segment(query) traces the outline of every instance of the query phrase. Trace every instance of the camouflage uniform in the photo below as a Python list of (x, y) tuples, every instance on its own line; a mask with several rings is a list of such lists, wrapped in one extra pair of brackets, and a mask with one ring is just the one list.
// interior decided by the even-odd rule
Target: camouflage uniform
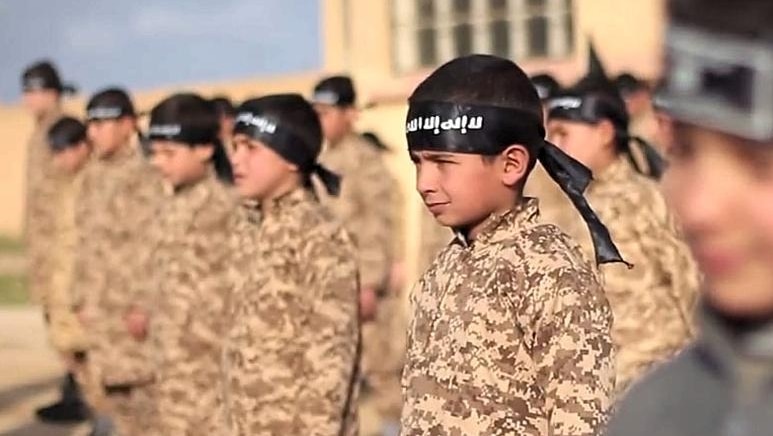
[(540, 223), (537, 200), (527, 198), (522, 205), (507, 213), (490, 217), (476, 240), (469, 245), (460, 236), (442, 252), (420, 281), (412, 298), (413, 316), (409, 330), (408, 358), (403, 377), (405, 403), (402, 420), (403, 435), (543, 435), (567, 436), (596, 435), (604, 425), (614, 385), (614, 354), (609, 334), (612, 320), (610, 309), (593, 270), (573, 242), (554, 226)]
[[(385, 287), (393, 255), (392, 251), (395, 228), (393, 209), (396, 200), (394, 194), (397, 186), (387, 168), (379, 151), (374, 149), (359, 135), (351, 134), (334, 146), (327, 146), (318, 159), (321, 164), (342, 176), (342, 188), (340, 197), (321, 196), (322, 203), (332, 210), (352, 236), (357, 246), (357, 259), (363, 286), (379, 289)], [(317, 192), (325, 191), (318, 188)]]
[(86, 169), (81, 194), (76, 205), (76, 224), (80, 234), (78, 249), (76, 253), (73, 295), (76, 307), (93, 318), (86, 327), (90, 343), (86, 373), (81, 379), (89, 386), (84, 391), (99, 392), (100, 385), (115, 393), (106, 398), (107, 413), (112, 414), (122, 435), (146, 434), (152, 419), (152, 410), (148, 388), (152, 375), (147, 344), (132, 337), (127, 330), (124, 317), (132, 307), (146, 304), (133, 291), (132, 282), (145, 274), (144, 268), (152, 248), (147, 239), (148, 231), (154, 223), (156, 207), (161, 195), (161, 185), (157, 175), (142, 157), (138, 147), (133, 144), (128, 144), (113, 155), (103, 159), (97, 159)]
[(359, 342), (357, 273), (352, 242), (328, 212), (314, 200), (312, 192), (299, 188), (273, 201), (265, 213), (253, 211), (258, 252), (251, 269), (255, 274), (245, 289), (238, 291), (229, 307), (231, 326), (224, 355), (226, 382), (225, 398), (227, 419), (236, 435), (344, 435), (357, 434), (356, 416)]
[[(369, 145), (360, 135), (352, 133), (335, 145), (326, 147), (319, 158), (320, 163), (342, 176), (342, 188), (340, 197), (322, 196), (322, 202), (331, 209), (355, 240), (362, 286), (372, 288), (379, 293), (378, 311), (375, 319), (362, 325), (363, 348), (362, 359), (363, 374), (368, 383), (380, 414), (391, 415), (393, 419), (398, 419), (400, 406), (399, 383), (400, 364), (405, 351), (392, 345), (393, 338), (399, 330), (395, 330), (395, 320), (398, 316), (399, 296), (386, 292), (388, 280), (395, 254), (399, 232), (396, 212), (399, 202), (399, 185), (386, 167), (382, 152)], [(317, 188), (317, 192), (325, 191)]]
[(699, 288), (699, 273), (686, 244), (681, 240), (679, 230), (656, 183), (636, 172), (626, 157), (621, 157), (617, 162), (600, 174), (587, 190), (586, 196), (608, 228), (623, 257), (635, 266), (630, 270), (621, 264), (601, 266), (605, 290), (615, 317), (612, 333), (617, 350), (617, 389), (620, 393), (654, 364), (666, 360), (682, 349), (694, 336), (694, 310)]
[(51, 275), (45, 304), (45, 308), (49, 321), (49, 337), (53, 346), (61, 353), (70, 353), (87, 350), (88, 345), (85, 332), (73, 308), (72, 288), (74, 260), (77, 241), (77, 233), (75, 221), (75, 202), (82, 185), (84, 171), (82, 168), (78, 173), (68, 176), (62, 175), (57, 186), (56, 193), (52, 205), (57, 212), (54, 223), (54, 239), (49, 246), (49, 254), (51, 261)]
[(41, 119), (37, 120), (34, 130), (27, 147), (27, 158), (25, 228), (24, 230), (28, 263), (28, 287), (31, 297), (45, 306), (48, 289), (50, 283), (52, 267), (49, 252), (49, 246), (55, 238), (55, 222), (58, 211), (55, 209), (57, 185), (59, 181), (59, 174), (53, 164), (53, 156), (48, 144), (47, 135), (51, 126), (62, 117), (61, 112), (57, 109), (44, 115)]
[(157, 422), (154, 426), (155, 435), (217, 435), (216, 411), (220, 399), (217, 387), (221, 380), (222, 339), (226, 328), (225, 303), (228, 295), (235, 288), (238, 278), (237, 271), (243, 258), (239, 256), (240, 246), (237, 203), (234, 195), (211, 173), (207, 178), (181, 190), (165, 200), (158, 213), (160, 223), (154, 228), (154, 252), (151, 257), (144, 288), (152, 293), (150, 340), (156, 371), (154, 391)]

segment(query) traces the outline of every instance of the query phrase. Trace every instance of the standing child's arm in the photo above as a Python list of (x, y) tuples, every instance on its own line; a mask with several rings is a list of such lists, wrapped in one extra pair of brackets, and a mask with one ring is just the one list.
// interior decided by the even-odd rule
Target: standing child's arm
[(565, 267), (555, 269), (542, 277), (534, 291), (536, 315), (540, 318), (534, 340), (533, 353), (538, 372), (538, 383), (544, 387), (551, 434), (555, 436), (594, 436), (600, 432), (605, 424), (614, 386), (614, 355), (610, 332), (612, 319), (611, 312), (602, 290), (590, 271), (578, 268)]

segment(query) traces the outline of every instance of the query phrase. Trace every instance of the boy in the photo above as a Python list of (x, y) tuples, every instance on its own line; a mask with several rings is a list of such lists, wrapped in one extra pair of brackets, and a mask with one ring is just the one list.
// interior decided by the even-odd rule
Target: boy
[(239, 109), (231, 154), (236, 187), (242, 198), (258, 205), (249, 211), (258, 243), (252, 270), (256, 273), (244, 290), (235, 295), (230, 306), (231, 329), (228, 333), (224, 359), (226, 380), (226, 416), (236, 435), (349, 435), (357, 432), (356, 406), (359, 369), (358, 278), (353, 244), (331, 214), (319, 204), (312, 188), (312, 178), (320, 178), (330, 196), (338, 192), (338, 177), (316, 163), (323, 139), (319, 121), (312, 107), (299, 94), (271, 95), (245, 102)]
[(417, 189), (436, 221), (455, 230), (455, 240), (440, 253), (418, 284), (411, 299), (413, 315), (409, 328), (407, 364), (403, 374), (404, 398), (402, 429), (404, 435), (444, 434), (595, 435), (604, 423), (614, 382), (610, 308), (590, 264), (584, 259), (578, 247), (555, 226), (540, 224), (537, 201), (522, 197), (522, 187), (537, 158), (582, 211), (596, 237), (598, 260), (603, 262), (620, 260), (605, 230), (580, 194), (589, 181), (588, 170), (545, 142), (540, 99), (525, 73), (510, 61), (492, 56), (474, 55), (453, 60), (439, 68), (420, 84), (409, 99), (407, 134), (409, 150), (417, 171)]
[(670, 5), (670, 23), (667, 51), (671, 60), (664, 89), (675, 125), (676, 140), (671, 151), (669, 168), (664, 181), (664, 192), (681, 223), (688, 242), (705, 277), (700, 314), (700, 335), (694, 345), (630, 390), (611, 422), (608, 436), (659, 436), (770, 435), (772, 426), (773, 334), (773, 131), (770, 91), (772, 82), (773, 40), (769, 28), (773, 15), (773, 3), (750, 0), (673, 0)]
[(79, 235), (75, 261), (75, 275), (72, 287), (75, 305), (91, 342), (83, 380), (96, 395), (105, 394), (106, 398), (96, 398), (96, 402), (104, 402), (104, 411), (112, 416), (119, 432), (126, 435), (145, 434), (152, 419), (148, 386), (153, 379), (144, 337), (145, 320), (129, 316), (134, 305), (144, 305), (130, 289), (137, 276), (146, 272), (140, 270), (152, 249), (144, 238), (153, 222), (156, 202), (160, 197), (161, 185), (156, 173), (144, 159), (136, 142), (136, 116), (133, 105), (127, 93), (120, 89), (107, 89), (94, 95), (87, 105), (88, 134), (96, 159), (86, 168), (82, 188), (76, 204), (76, 223)]

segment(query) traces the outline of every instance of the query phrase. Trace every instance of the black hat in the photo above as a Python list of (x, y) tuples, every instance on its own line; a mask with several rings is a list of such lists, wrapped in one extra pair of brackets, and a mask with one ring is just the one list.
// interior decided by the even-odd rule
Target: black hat
[(529, 77), (536, 90), (541, 100), (545, 101), (554, 96), (561, 88), (560, 84), (558, 82), (552, 75), (542, 73), (544, 74), (539, 74)]
[(63, 117), (50, 127), (48, 131), (48, 142), (50, 147), (53, 152), (58, 152), (66, 149), (86, 140), (86, 128), (83, 123), (76, 119), (71, 117)]
[(334, 76), (323, 79), (315, 86), (312, 98), (312, 103), (317, 104), (323, 104), (342, 107), (347, 107), (354, 106), (356, 99), (356, 94), (353, 83), (350, 77), (346, 76)]
[(50, 61), (40, 61), (31, 65), (25, 69), (22, 75), (22, 87), (25, 92), (37, 90), (54, 90), (60, 92), (75, 93), (75, 88), (71, 85), (67, 85), (63, 84), (55, 66)]
[(128, 93), (124, 90), (120, 88), (109, 88), (96, 93), (89, 101), (87, 107), (87, 121), (92, 121), (118, 119), (126, 116), (135, 117), (136, 115), (133, 103)]

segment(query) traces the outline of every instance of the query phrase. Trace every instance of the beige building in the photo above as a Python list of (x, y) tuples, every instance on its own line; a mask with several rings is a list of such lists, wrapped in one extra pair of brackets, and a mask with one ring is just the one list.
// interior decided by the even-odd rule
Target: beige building
[[(587, 40), (592, 38), (611, 73), (625, 69), (652, 78), (658, 75), (663, 34), (664, 0), (320, 0), (323, 44), (323, 69), (294, 75), (208, 84), (182, 84), (178, 87), (155, 90), (133, 90), (139, 107), (147, 109), (169, 92), (182, 89), (195, 90), (208, 95), (226, 94), (237, 100), (250, 96), (281, 91), (295, 91), (308, 95), (315, 81), (324, 74), (348, 72), (355, 78), (364, 108), (360, 122), (360, 129), (376, 131), (394, 150), (390, 162), (399, 177), (405, 198), (411, 199), (406, 216), (407, 241), (415, 241), (419, 205), (413, 190), (413, 170), (406, 155), (403, 131), (406, 97), (417, 83), (435, 66), (458, 55), (477, 52), (497, 54), (515, 59), (530, 73), (549, 71), (561, 80), (570, 81), (584, 69)], [(0, 151), (0, 172), (3, 182), (0, 186), (0, 234), (14, 236), (21, 234), (23, 203), (23, 181), (26, 139), (31, 129), (31, 122), (19, 106), (0, 106), (0, 137), (4, 141)], [(73, 114), (81, 113), (85, 97), (67, 100), (66, 106)], [(409, 243), (408, 253), (416, 251)]]

